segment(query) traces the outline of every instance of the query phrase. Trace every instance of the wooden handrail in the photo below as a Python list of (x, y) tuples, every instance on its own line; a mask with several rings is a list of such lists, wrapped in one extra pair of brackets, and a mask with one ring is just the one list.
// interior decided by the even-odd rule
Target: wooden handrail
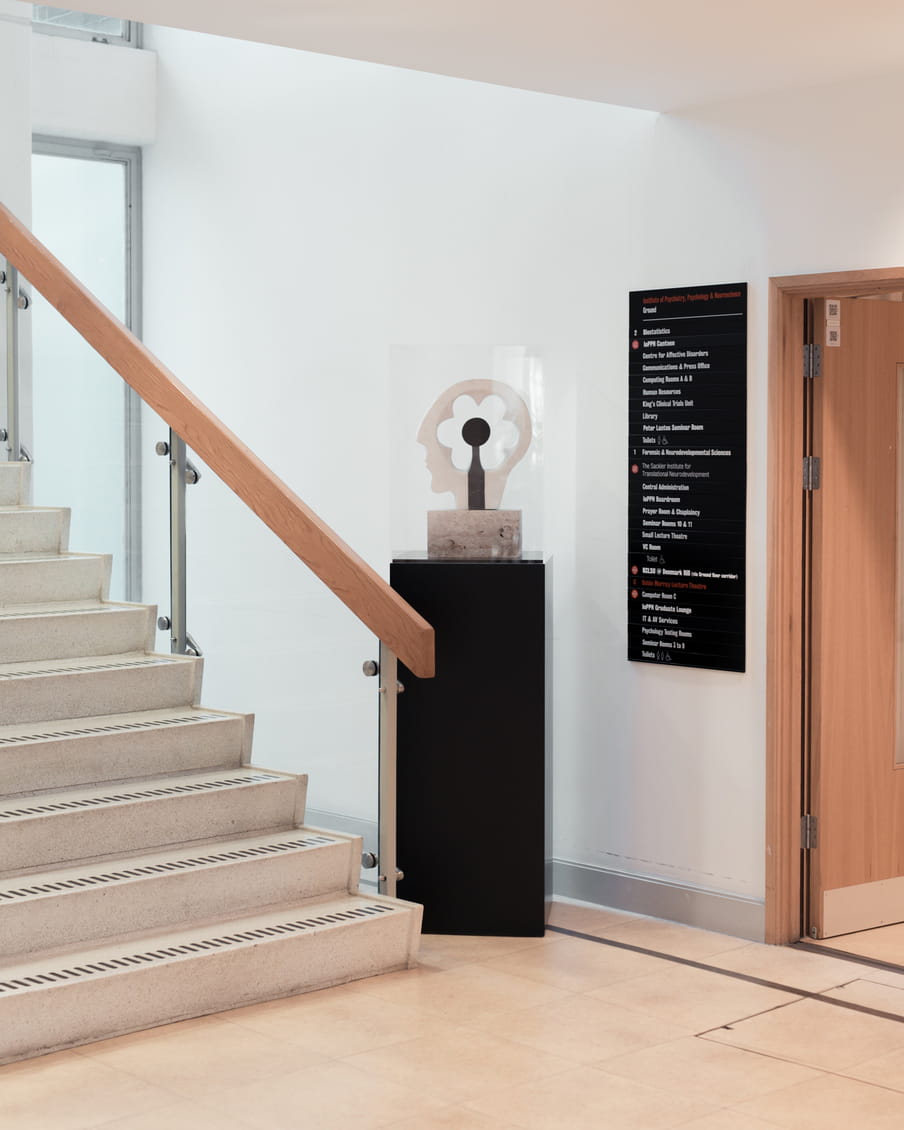
[(275, 534), (295, 553), (374, 634), (387, 644), (416, 676), (430, 677), (434, 675), (434, 635), (432, 627), (295, 494), (56, 259), (8, 209), (0, 203), (0, 252), (31, 284)]

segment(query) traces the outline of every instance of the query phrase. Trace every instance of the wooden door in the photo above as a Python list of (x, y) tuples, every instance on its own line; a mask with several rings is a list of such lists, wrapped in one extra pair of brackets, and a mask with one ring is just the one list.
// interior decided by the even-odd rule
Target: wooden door
[[(898, 724), (899, 551), (897, 530), (901, 471), (898, 453), (901, 404), (899, 367), (904, 361), (904, 303), (848, 298), (840, 302), (840, 345), (824, 345), (822, 371), (813, 384), (813, 451), (820, 459), (820, 487), (812, 493), (811, 628), (810, 812), (816, 817), (816, 841), (809, 854), (809, 932), (813, 937), (826, 937), (904, 920), (904, 764), (896, 747)], [(826, 325), (822, 303), (816, 303), (816, 325)]]

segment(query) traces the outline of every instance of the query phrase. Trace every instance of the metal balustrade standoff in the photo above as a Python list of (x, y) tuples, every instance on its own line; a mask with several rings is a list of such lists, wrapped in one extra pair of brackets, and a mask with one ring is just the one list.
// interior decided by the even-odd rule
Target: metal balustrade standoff
[(405, 686), (398, 680), (398, 659), (394, 652), (381, 640), (378, 662), (368, 661), (363, 665), (364, 675), (379, 675), (379, 772), (378, 847), (377, 859), (379, 888), (381, 894), (393, 897), (397, 895), (397, 883), (405, 877), (397, 865), (397, 701)]
[(28, 295), (21, 289), (19, 272), (13, 265), (7, 264), (0, 271), (0, 283), (5, 293), (6, 383), (7, 425), (0, 429), (0, 442), (5, 442), (9, 461), (30, 461), (30, 456), (21, 441), (20, 424), (20, 380), (19, 315), (30, 307)]
[(159, 630), (169, 630), (172, 654), (201, 656), (202, 651), (187, 629), (186, 487), (197, 483), (201, 477), (200, 471), (188, 459), (184, 441), (170, 428), (169, 440), (157, 442), (155, 449), (158, 456), (169, 456), (170, 481), (170, 616), (158, 618)]

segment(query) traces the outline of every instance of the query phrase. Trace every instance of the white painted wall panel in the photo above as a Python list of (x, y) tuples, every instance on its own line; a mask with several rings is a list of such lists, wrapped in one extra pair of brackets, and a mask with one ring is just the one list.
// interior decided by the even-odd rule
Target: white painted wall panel
[(33, 65), (32, 78), (33, 132), (50, 136), (137, 146), (149, 144), (154, 140), (156, 128), (156, 57), (152, 51), (139, 50), (36, 32), (32, 37)]

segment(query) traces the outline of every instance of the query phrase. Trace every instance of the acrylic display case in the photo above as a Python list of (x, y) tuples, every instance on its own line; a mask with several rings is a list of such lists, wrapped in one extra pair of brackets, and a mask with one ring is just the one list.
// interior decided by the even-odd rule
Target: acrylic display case
[(392, 397), (391, 538), (394, 558), (428, 550), (428, 514), (468, 509), (468, 474), (474, 451), (461, 434), (468, 421), (485, 421), (490, 437), (479, 449), (486, 482), (485, 509), (519, 513), (521, 552), (540, 552), (543, 548), (543, 361), (540, 352), (521, 346), (399, 346), (392, 349), (390, 359)]

